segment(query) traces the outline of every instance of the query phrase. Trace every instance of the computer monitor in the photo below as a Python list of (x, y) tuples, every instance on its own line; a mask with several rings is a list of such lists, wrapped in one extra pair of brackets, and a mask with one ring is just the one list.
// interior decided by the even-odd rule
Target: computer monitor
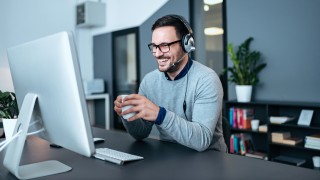
[[(12, 78), (20, 112), (15, 130), (15, 132), (22, 130), (20, 136), (11, 143), (8, 147), (4, 161), (4, 166), (17, 177), (22, 179), (26, 179), (44, 176), (64, 172), (72, 169), (71, 168), (57, 161), (51, 162), (43, 162), (19, 166), (24, 143), (29, 129), (39, 129), (44, 128), (44, 131), (38, 134), (40, 137), (45, 139), (52, 143), (56, 144), (85, 156), (90, 157), (95, 151), (90, 123), (85, 98), (75, 44), (71, 32), (62, 32), (52, 35), (10, 48), (7, 51)], [(43, 168), (48, 165), (47, 169)]]

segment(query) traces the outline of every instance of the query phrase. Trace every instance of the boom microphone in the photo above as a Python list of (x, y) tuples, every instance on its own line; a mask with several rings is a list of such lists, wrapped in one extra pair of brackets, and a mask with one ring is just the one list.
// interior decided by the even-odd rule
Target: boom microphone
[(174, 63), (171, 64), (171, 67), (177, 66), (175, 65), (177, 64), (189, 53), (185, 53), (179, 60)]

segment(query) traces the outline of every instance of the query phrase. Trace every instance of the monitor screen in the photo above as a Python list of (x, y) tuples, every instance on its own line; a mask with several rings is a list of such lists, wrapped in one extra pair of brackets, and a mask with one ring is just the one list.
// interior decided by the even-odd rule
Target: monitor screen
[[(32, 115), (30, 125), (33, 121), (33, 129), (45, 128), (43, 132), (39, 133), (39, 136), (53, 143), (78, 153), (89, 157), (95, 152), (91, 129), (85, 98), (75, 44), (71, 32), (61, 32), (56, 34), (52, 35), (10, 48), (7, 51), (12, 78), (20, 112), (18, 122), (25, 122), (25, 120), (20, 118), (25, 117), (24, 111), (20, 109), (23, 107), (32, 111)], [(33, 95), (36, 99), (34, 106), (26, 99), (27, 95)]]

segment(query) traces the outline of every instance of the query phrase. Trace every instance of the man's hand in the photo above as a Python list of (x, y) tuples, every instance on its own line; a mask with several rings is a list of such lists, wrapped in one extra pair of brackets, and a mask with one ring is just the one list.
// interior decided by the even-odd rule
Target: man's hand
[(114, 109), (116, 113), (120, 116), (121, 116), (122, 110), (122, 105), (121, 107), (122, 101), (122, 97), (120, 96), (118, 96), (114, 102)]
[[(115, 104), (114, 109), (119, 116), (127, 114), (132, 112), (136, 112), (137, 114), (127, 120), (129, 121), (133, 121), (140, 118), (145, 119), (143, 120), (155, 121), (158, 115), (160, 108), (144, 96), (137, 94), (130, 94), (124, 98), (124, 100), (122, 103), (122, 97), (118, 96), (114, 103)], [(133, 107), (123, 112), (121, 108), (128, 105), (132, 105)]]

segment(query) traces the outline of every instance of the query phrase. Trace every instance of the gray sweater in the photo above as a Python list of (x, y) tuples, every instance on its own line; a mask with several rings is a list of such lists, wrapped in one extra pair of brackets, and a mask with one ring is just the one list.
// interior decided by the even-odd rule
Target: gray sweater
[[(182, 78), (174, 81), (167, 80), (163, 72), (156, 70), (149, 73), (145, 76), (140, 85), (139, 92), (155, 104), (166, 109), (166, 114), (162, 123), (156, 126), (160, 134), (160, 139), (167, 141), (176, 142), (198, 151), (203, 151), (209, 148), (210, 149), (226, 152), (227, 148), (224, 141), (222, 130), (222, 113), (223, 90), (220, 80), (214, 71), (194, 60), (193, 63), (189, 70), (188, 74)], [(148, 137), (154, 123), (140, 119), (132, 122), (123, 121), (124, 125), (129, 133), (136, 139), (142, 139)], [(185, 97), (186, 103), (186, 119), (183, 109), (183, 103)], [(187, 90), (186, 97), (184, 96)]]

